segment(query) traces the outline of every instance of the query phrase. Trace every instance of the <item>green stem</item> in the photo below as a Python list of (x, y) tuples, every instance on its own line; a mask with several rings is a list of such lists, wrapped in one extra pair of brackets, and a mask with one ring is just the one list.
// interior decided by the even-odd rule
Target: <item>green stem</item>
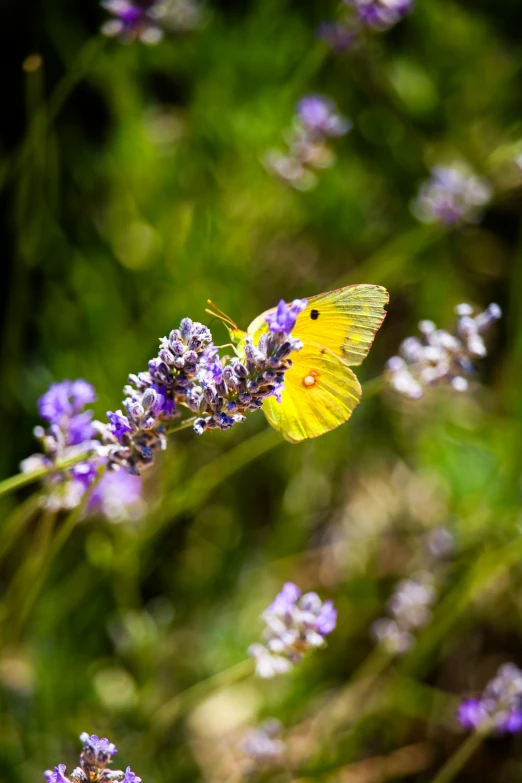
[(71, 535), (81, 517), (96, 486), (105, 472), (102, 467), (95, 479), (84, 494), (80, 502), (67, 516), (53, 539), (46, 538), (39, 560), (37, 573), (26, 587), (24, 599), (21, 609), (11, 620), (12, 624), (7, 629), (10, 641), (17, 641), (46, 580), (53, 562)]
[(54, 472), (59, 472), (67, 469), (86, 459), (93, 454), (91, 451), (85, 451), (58, 462), (48, 467), (43, 467), (28, 473), (22, 472), (0, 482), (0, 497), (13, 491), (28, 485)]
[(255, 666), (253, 659), (247, 659), (194, 685), (178, 694), (161, 706), (151, 717), (151, 722), (156, 731), (164, 731), (181, 715), (192, 708), (214, 691), (228, 687), (242, 681), (254, 673)]
[(192, 426), (195, 421), (197, 417), (193, 416), (183, 421), (176, 426), (166, 428), (166, 434), (169, 435), (180, 431)]
[(45, 509), (39, 522), (36, 532), (36, 539), (31, 550), (12, 579), (3, 601), (2, 610), (2, 619), (7, 621), (6, 627), (2, 636), (5, 642), (9, 636), (18, 618), (17, 613), (17, 606), (25, 601), (29, 591), (33, 589), (39, 571), (45, 561), (46, 554), (56, 519), (56, 511)]
[(475, 752), (480, 746), (487, 735), (487, 732), (481, 731), (475, 731), (468, 737), (454, 754), (449, 759), (432, 781), (431, 783), (450, 783), (460, 771)]
[(316, 716), (314, 721), (317, 727), (317, 742), (326, 742), (336, 729), (368, 709), (371, 701), (371, 693), (376, 683), (393, 659), (381, 646), (376, 646), (362, 662), (352, 675), (349, 681), (336, 695), (332, 701), (326, 704)]
[(23, 532), (26, 525), (40, 507), (40, 497), (33, 494), (14, 509), (10, 515), (4, 520), (0, 530), (0, 560), (5, 556), (15, 542), (18, 535)]
[(13, 157), (11, 167), (4, 173), (4, 180), (0, 185), (0, 189), (12, 178), (18, 174), (33, 150), (34, 129), (38, 127), (40, 134), (45, 133), (60, 111), (69, 96), (79, 82), (85, 77), (91, 65), (99, 54), (105, 40), (102, 36), (97, 36), (88, 40), (81, 50), (76, 60), (58, 84), (51, 95), (46, 107), (36, 114), (33, 119), (26, 138), (17, 155)]

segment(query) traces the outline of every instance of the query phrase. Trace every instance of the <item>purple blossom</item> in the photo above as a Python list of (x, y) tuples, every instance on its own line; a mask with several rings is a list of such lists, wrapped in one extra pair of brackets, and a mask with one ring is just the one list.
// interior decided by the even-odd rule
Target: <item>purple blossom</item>
[(137, 508), (142, 496), (142, 481), (140, 477), (133, 475), (123, 468), (118, 470), (107, 470), (93, 490), (89, 498), (87, 509), (88, 513), (95, 514), (100, 514), (111, 520), (126, 519)]
[(156, 416), (164, 416), (169, 419), (174, 414), (176, 409), (174, 400), (169, 397), (165, 386), (156, 384), (152, 384), (151, 388), (155, 393), (155, 398), (150, 407), (151, 412)]
[(354, 43), (356, 36), (355, 29), (347, 24), (342, 22), (323, 22), (318, 29), (317, 34), (319, 38), (326, 41), (331, 47), (335, 51), (339, 53), (344, 51), (350, 47)]
[(157, 23), (164, 11), (163, 4), (157, 0), (105, 0), (100, 4), (115, 17), (102, 26), (102, 31), (105, 35), (113, 37), (118, 36), (123, 41), (127, 43), (138, 40), (151, 44), (157, 43), (162, 37), (163, 33)]
[(48, 770), (44, 772), (44, 776), (47, 783), (70, 783), (69, 779), (65, 776), (66, 764), (60, 764), (54, 768), (54, 771)]
[(245, 420), (247, 412), (261, 409), (265, 397), (280, 396), (285, 373), (291, 365), (290, 354), (302, 347), (301, 341), (290, 336), (298, 315), (306, 304), (305, 300), (295, 300), (290, 306), (282, 302), (271, 320), (271, 329), (263, 333), (255, 346), (251, 334), (239, 343), (237, 355), (225, 361), (221, 359), (208, 328), (188, 318), (182, 319), (179, 329), (172, 330), (169, 336), (161, 339), (158, 356), (148, 362), (148, 371), (129, 376), (129, 383), (125, 388), (124, 411), (108, 412), (109, 425), (98, 424), (110, 466), (121, 466), (137, 476), (141, 470), (154, 462), (154, 452), (166, 448), (165, 420), (178, 412), (181, 405), (197, 415), (192, 427), (199, 436), (212, 429), (226, 430)]
[(256, 772), (268, 771), (282, 765), (286, 752), (286, 744), (281, 738), (283, 727), (279, 721), (272, 718), (264, 721), (259, 727), (250, 729), (243, 737), (239, 746), (250, 762), (248, 766), (249, 778), (254, 777)]
[(270, 172), (275, 174), (288, 184), (299, 190), (308, 190), (314, 187), (317, 181), (314, 170), (331, 166), (335, 159), (334, 155), (327, 142), (330, 137), (338, 137), (347, 133), (352, 126), (351, 122), (339, 114), (335, 104), (330, 98), (319, 95), (307, 95), (298, 102), (292, 128), (287, 132), (288, 152), (284, 154), (276, 150), (269, 151), (265, 158), (265, 165)]
[(302, 98), (297, 105), (297, 113), (300, 120), (305, 127), (310, 131), (320, 135), (336, 137), (346, 134), (351, 129), (351, 123), (347, 120), (337, 113), (336, 105), (332, 100), (324, 96), (318, 95), (309, 95)]
[(517, 733), (522, 730), (522, 709), (517, 709), (507, 714), (504, 720), (503, 729), (508, 733)]
[[(92, 421), (92, 410), (83, 411), (83, 407), (96, 399), (95, 389), (83, 379), (68, 380), (51, 384), (48, 390), (38, 401), (38, 408), (41, 416), (49, 422), (49, 428), (35, 427), (35, 434), (42, 444), (42, 454), (34, 454), (22, 463), (22, 470), (27, 473), (40, 467), (51, 467), (57, 463), (83, 452), (92, 452), (99, 447), (99, 442), (94, 440), (97, 431)], [(48, 507), (56, 510), (73, 508), (80, 502), (87, 488), (96, 476), (95, 457), (86, 460), (65, 471), (56, 471), (45, 478), (45, 482), (49, 490), (42, 502)]]
[(132, 430), (129, 420), (122, 412), (121, 409), (115, 412), (107, 411), (107, 417), (110, 423), (110, 429), (120, 443), (122, 436)]
[(349, 0), (348, 4), (352, 4), (359, 19), (363, 25), (382, 31), (386, 30), (392, 27), (411, 11), (413, 7), (413, 0)]
[(274, 386), (273, 393), (273, 395), (278, 403), (282, 403), (282, 395), (284, 388), (284, 383), (279, 383)]
[(45, 503), (56, 510), (76, 507), (94, 480), (100, 468), (115, 469), (114, 474), (103, 479), (94, 492), (88, 508), (113, 518), (127, 515), (127, 509), (139, 500), (141, 484), (120, 472), (120, 468), (135, 476), (154, 461), (156, 451), (165, 449), (167, 445), (166, 420), (179, 415), (178, 406), (184, 406), (194, 413), (193, 428), (198, 435), (213, 429), (225, 430), (245, 420), (247, 412), (259, 410), (267, 397), (274, 396), (280, 401), (286, 372), (291, 366), (290, 354), (302, 348), (302, 342), (290, 335), (299, 314), (306, 305), (306, 300), (296, 300), (288, 306), (282, 300), (274, 315), (269, 316), (270, 327), (255, 344), (251, 334), (238, 341), (237, 356), (221, 359), (207, 327), (188, 318), (181, 319), (180, 327), (161, 339), (158, 355), (149, 361), (147, 371), (129, 375), (129, 382), (124, 389), (126, 396), (121, 409), (107, 412), (107, 423), (92, 420), (92, 412), (81, 410), (86, 401), (95, 399), (94, 389), (82, 379), (53, 385), (39, 402), (40, 411), (50, 422), (49, 428), (38, 427), (35, 433), (42, 443), (44, 453), (33, 455), (22, 464), (25, 472), (51, 466), (82, 454), (82, 461), (70, 468), (54, 470), (45, 480), (52, 490), (46, 498)]
[(84, 489), (87, 489), (95, 479), (97, 475), (97, 468), (95, 464), (91, 462), (80, 462), (72, 468), (72, 474), (76, 480), (83, 485)]
[(481, 696), (464, 700), (457, 711), (457, 718), (464, 729), (493, 731), (498, 734), (509, 733), (517, 733), (522, 730), (522, 672), (514, 663), (507, 663), (500, 667), (495, 677), (489, 681)]
[(302, 594), (302, 592), (296, 584), (291, 582), (288, 582), (283, 585), (281, 592), (277, 594), (272, 603), (268, 606), (267, 611), (276, 614), (284, 615), (291, 611), (297, 601)]
[(474, 698), (470, 698), (463, 701), (460, 705), (457, 712), (457, 719), (465, 729), (475, 729), (482, 724), (487, 716), (487, 714), (480, 699)]
[(484, 311), (475, 315), (472, 305), (464, 303), (456, 307), (457, 322), (453, 333), (437, 328), (432, 321), (424, 320), (419, 323), (421, 338), (407, 337), (399, 347), (399, 355), (391, 357), (387, 363), (387, 372), (390, 384), (397, 392), (412, 399), (418, 399), (423, 396), (424, 390), (428, 386), (449, 385), (456, 391), (463, 392), (468, 389), (468, 377), (475, 374), (474, 361), (487, 355), (487, 351), (483, 336), (501, 316), (501, 308), (492, 302)]
[(129, 766), (126, 769), (124, 778), (123, 779), (122, 783), (141, 783), (142, 778), (138, 777), (134, 772), (133, 773)]
[(417, 197), (412, 204), (412, 212), (421, 221), (427, 223), (440, 223), (447, 226), (452, 226), (464, 222), (475, 222), (480, 218), (482, 209), (489, 201), (491, 197), (491, 189), (486, 180), (479, 178), (462, 166), (434, 166), (431, 171), (430, 179), (423, 183)]
[(64, 775), (66, 767), (63, 763), (58, 765), (53, 772), (49, 770), (44, 773), (47, 783), (85, 783), (97, 781), (107, 783), (111, 781), (119, 781), (123, 783), (141, 783), (141, 779), (127, 766), (125, 773), (121, 770), (110, 770), (106, 767), (112, 763), (114, 755), (118, 752), (115, 745), (106, 738), (100, 738), (96, 735), (90, 735), (85, 731), (80, 737), (83, 747), (80, 757), (80, 764), (71, 774), (71, 780)]
[(280, 337), (284, 337), (290, 334), (294, 329), (298, 315), (304, 310), (307, 305), (307, 299), (296, 299), (289, 305), (282, 299), (273, 313), (269, 313), (265, 319), (270, 331), (274, 334)]
[(62, 381), (64, 382), (51, 384), (47, 392), (38, 399), (38, 409), (40, 417), (54, 424), (59, 424), (63, 416), (68, 416), (72, 413), (71, 404), (69, 398), (70, 381)]
[(308, 650), (325, 646), (325, 638), (336, 626), (337, 613), (331, 601), (322, 602), (318, 595), (312, 592), (304, 594), (294, 583), (288, 581), (262, 615), (265, 625), (264, 636), (266, 644), (254, 644), (249, 649), (249, 654), (256, 659), (256, 673), (263, 678), (269, 678), (287, 671), (295, 664), (299, 662)]
[(67, 445), (76, 445), (81, 444), (95, 437), (96, 431), (92, 424), (93, 412), (91, 411), (85, 411), (71, 417), (68, 422), (68, 426)]
[(316, 622), (316, 629), (321, 635), (325, 636), (332, 632), (335, 629), (337, 620), (337, 612), (331, 600), (328, 600), (324, 602), (322, 607), (317, 615)]
[(100, 738), (94, 734), (89, 736), (87, 732), (83, 732), (80, 736), (83, 746), (82, 760), (98, 768), (106, 766), (117, 752), (117, 747), (106, 738)]
[(84, 406), (97, 400), (94, 388), (81, 378), (74, 381), (67, 380), (51, 384), (47, 392), (38, 399), (38, 408), (40, 416), (51, 423), (60, 425), (64, 416), (69, 417), (79, 413)]
[(403, 654), (413, 647), (415, 640), (414, 633), (427, 624), (431, 617), (431, 608), (436, 598), (436, 592), (432, 576), (426, 572), (421, 572), (408, 579), (401, 580), (396, 584), (387, 606), (390, 617), (379, 617), (372, 625), (371, 630), (372, 636), (389, 652), (395, 654)]

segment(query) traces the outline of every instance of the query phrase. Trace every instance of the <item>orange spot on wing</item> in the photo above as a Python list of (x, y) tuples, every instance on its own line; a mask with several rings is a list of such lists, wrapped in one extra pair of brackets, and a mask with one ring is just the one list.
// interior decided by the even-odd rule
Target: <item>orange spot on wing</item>
[(315, 370), (310, 370), (310, 372), (303, 378), (302, 382), (305, 388), (309, 388), (313, 387), (316, 383), (319, 376), (319, 373)]

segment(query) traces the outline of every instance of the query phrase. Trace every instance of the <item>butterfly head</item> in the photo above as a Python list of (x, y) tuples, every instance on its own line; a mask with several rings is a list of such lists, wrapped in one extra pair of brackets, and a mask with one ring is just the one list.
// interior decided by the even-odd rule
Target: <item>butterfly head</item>
[(226, 328), (230, 336), (232, 343), (237, 346), (243, 342), (247, 334), (237, 326), (233, 320), (214, 304), (211, 300), (207, 300), (207, 302), (210, 306), (210, 308), (206, 308), (205, 312), (206, 312), (222, 322)]

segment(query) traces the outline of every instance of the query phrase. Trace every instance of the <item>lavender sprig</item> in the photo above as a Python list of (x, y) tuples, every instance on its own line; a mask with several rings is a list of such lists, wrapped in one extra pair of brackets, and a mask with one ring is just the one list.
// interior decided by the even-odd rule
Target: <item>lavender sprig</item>
[(280, 721), (274, 718), (266, 719), (257, 727), (246, 732), (240, 743), (240, 747), (245, 757), (245, 771), (250, 778), (268, 772), (283, 766), (284, 761), (287, 750), (286, 744), (282, 738), (283, 727)]
[(158, 22), (165, 10), (165, 4), (156, 0), (102, 0), (101, 5), (114, 17), (103, 25), (101, 29), (102, 33), (110, 37), (118, 37), (125, 43), (130, 43), (137, 40), (150, 44), (154, 44), (160, 41), (164, 34)]
[(264, 636), (266, 644), (255, 644), (250, 646), (248, 652), (255, 659), (257, 675), (263, 678), (270, 678), (290, 670), (296, 663), (300, 662), (304, 654), (310, 649), (323, 647), (327, 644), (325, 637), (335, 629), (338, 614), (331, 601), (322, 602), (318, 595), (312, 592), (303, 595), (300, 589), (293, 583), (289, 582), (284, 585), (281, 591), (261, 616), (265, 623)]
[(157, 44), (163, 37), (165, 28), (177, 32), (191, 30), (200, 26), (204, 19), (203, 9), (196, 0), (145, 0), (102, 0), (101, 5), (113, 16), (101, 28), (102, 33), (110, 37), (117, 37), (124, 43), (130, 43), (138, 41), (148, 44)]
[(352, 123), (346, 118), (340, 115), (335, 104), (330, 98), (320, 95), (309, 95), (302, 98), (297, 105), (292, 128), (288, 133), (288, 150), (286, 154), (274, 150), (268, 153), (265, 161), (267, 169), (296, 189), (307, 190), (315, 186), (317, 180), (312, 170), (329, 167), (335, 159), (327, 141), (345, 135), (352, 128)]
[(373, 636), (389, 653), (402, 654), (412, 648), (415, 643), (414, 633), (427, 624), (431, 616), (431, 606), (435, 600), (436, 593), (433, 581), (428, 573), (420, 573), (410, 579), (399, 581), (387, 605), (389, 616), (380, 618), (372, 624), (371, 631)]
[(457, 717), (462, 726), (466, 729), (475, 730), (490, 730), (498, 734), (509, 733), (516, 733), (522, 730), (522, 672), (514, 663), (507, 663), (500, 667), (496, 675), (487, 685), (480, 697), (466, 699), (461, 704), (458, 710)]
[(413, 399), (421, 398), (426, 387), (437, 385), (451, 385), (456, 391), (465, 391), (468, 387), (468, 378), (474, 374), (474, 360), (487, 356), (487, 351), (483, 336), (501, 316), (501, 308), (495, 304), (490, 304), (486, 310), (473, 316), (473, 309), (468, 303), (456, 306), (457, 322), (454, 333), (437, 328), (432, 321), (420, 321), (419, 326), (422, 338), (409, 337), (401, 344), (398, 356), (391, 357), (387, 363), (387, 376), (391, 385), (397, 392)]
[[(53, 468), (56, 464), (87, 452), (95, 453), (100, 444), (96, 439), (97, 432), (92, 420), (93, 412), (84, 410), (86, 405), (97, 400), (94, 388), (81, 378), (74, 381), (67, 380), (52, 384), (49, 389), (38, 401), (38, 408), (41, 418), (47, 421), (48, 427), (39, 426), (34, 429), (35, 435), (41, 444), (43, 453), (33, 454), (21, 463), (22, 472), (30, 472), (43, 467)], [(50, 472), (44, 480), (48, 491), (45, 502), (47, 507), (54, 510), (71, 509), (77, 506), (88, 487), (96, 478), (97, 462), (86, 458), (67, 471)]]
[(117, 752), (115, 745), (105, 738), (100, 738), (96, 735), (89, 735), (85, 732), (80, 735), (80, 739), (83, 744), (83, 750), (80, 756), (80, 764), (67, 777), (65, 764), (60, 764), (52, 770), (44, 772), (46, 783), (111, 783), (117, 781), (123, 783), (141, 783), (141, 779), (128, 766), (125, 771), (119, 770), (108, 770), (108, 765), (112, 763), (113, 757)]
[(208, 328), (188, 318), (182, 320), (180, 327), (161, 340), (158, 356), (149, 362), (149, 371), (129, 376), (129, 383), (124, 390), (127, 396), (123, 403), (124, 411), (108, 412), (109, 425), (96, 422), (110, 463), (125, 467), (133, 474), (153, 463), (155, 452), (167, 448), (165, 422), (179, 414), (179, 407), (184, 406), (196, 415), (194, 430), (199, 435), (213, 429), (226, 430), (245, 420), (247, 412), (261, 409), (265, 397), (273, 396), (280, 399), (285, 373), (291, 366), (291, 353), (302, 348), (302, 343), (290, 335), (298, 315), (306, 305), (306, 300), (295, 300), (289, 305), (281, 300), (275, 314), (267, 317), (268, 330), (262, 334), (256, 346), (250, 334), (246, 336), (238, 349), (238, 355), (225, 361), (221, 360)]
[(421, 222), (430, 223), (438, 223), (448, 226), (452, 226), (463, 223), (470, 223), (477, 222), (481, 216), (482, 209), (491, 199), (492, 191), (487, 181), (478, 177), (463, 166), (434, 166), (431, 171), (431, 178), (422, 184), (418, 196), (412, 203), (412, 212)]
[[(49, 422), (49, 428), (37, 427), (36, 434), (42, 443), (43, 453), (33, 455), (22, 463), (22, 470), (28, 473), (42, 467), (51, 469), (45, 480), (48, 487), (45, 503), (56, 510), (76, 507), (101, 470), (106, 470), (89, 501), (88, 511), (102, 512), (111, 519), (126, 516), (128, 507), (137, 504), (142, 487), (134, 477), (154, 462), (155, 453), (167, 447), (166, 423), (180, 415), (180, 408), (185, 407), (194, 414), (193, 429), (199, 435), (214, 429), (225, 430), (245, 420), (247, 412), (261, 409), (264, 399), (272, 395), (280, 401), (286, 372), (292, 365), (291, 354), (302, 347), (301, 341), (291, 336), (298, 316), (306, 306), (306, 300), (295, 299), (290, 305), (281, 300), (275, 311), (266, 317), (266, 327), (257, 343), (248, 334), (240, 341), (236, 356), (221, 359), (209, 328), (184, 317), (179, 327), (161, 340), (158, 355), (149, 362), (147, 371), (130, 375), (124, 390), (126, 397), (120, 410), (107, 412), (107, 422), (92, 421), (92, 413), (83, 407), (96, 399), (93, 387), (81, 379), (52, 385), (39, 402), (40, 415)], [(71, 468), (60, 469), (59, 465), (77, 455), (83, 458)]]
[(412, 11), (415, 0), (342, 0), (339, 9), (338, 18), (334, 21), (323, 22), (318, 31), (319, 37), (326, 41), (336, 52), (341, 52), (362, 40), (366, 30), (378, 32), (387, 32)]
[(352, 6), (357, 17), (364, 26), (379, 31), (387, 31), (410, 13), (413, 7), (414, 0), (344, 0), (345, 5)]

